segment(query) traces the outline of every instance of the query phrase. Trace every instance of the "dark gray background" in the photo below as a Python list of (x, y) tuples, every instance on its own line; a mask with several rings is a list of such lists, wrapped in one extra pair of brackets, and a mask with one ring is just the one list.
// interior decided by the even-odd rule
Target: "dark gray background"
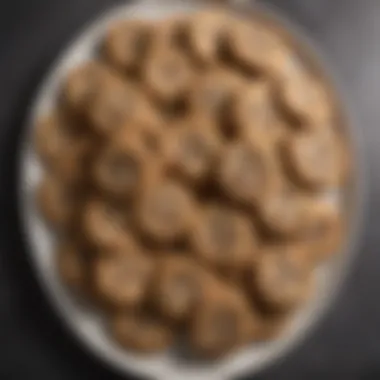
[[(55, 55), (84, 24), (116, 1), (106, 0), (2, 0), (0, 6), (0, 249), (0, 378), (4, 380), (34, 378), (60, 380), (119, 378), (84, 353), (51, 310), (32, 275), (27, 259), (27, 254), (20, 236), (16, 208), (16, 157), (18, 138), (26, 112), (36, 87)], [(260, 380), (327, 379), (380, 379), (380, 306), (377, 295), (380, 284), (380, 259), (377, 246), (380, 242), (380, 224), (378, 192), (380, 183), (376, 163), (380, 161), (380, 73), (380, 0), (261, 0), (277, 6), (292, 20), (300, 24), (325, 52), (348, 89), (348, 96), (358, 113), (357, 130), (364, 136), (366, 161), (371, 178), (369, 206), (365, 232), (361, 240), (359, 257), (347, 283), (337, 302), (314, 333), (284, 360), (255, 378)]]

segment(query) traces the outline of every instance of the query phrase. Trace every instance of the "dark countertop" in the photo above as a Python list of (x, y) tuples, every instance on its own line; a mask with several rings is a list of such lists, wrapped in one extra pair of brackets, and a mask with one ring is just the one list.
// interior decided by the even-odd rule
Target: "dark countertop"
[[(16, 210), (16, 155), (18, 138), (29, 102), (51, 60), (77, 31), (103, 9), (116, 2), (109, 0), (13, 0), (0, 4), (0, 222), (2, 226), (0, 234), (0, 378), (5, 380), (33, 378), (61, 380), (119, 378), (87, 355), (67, 332), (48, 304), (30, 270), (25, 249), (20, 236)], [(380, 162), (380, 75), (378, 71), (380, 60), (380, 1), (374, 0), (261, 0), (278, 6), (292, 20), (303, 26), (325, 52), (348, 89), (348, 95), (358, 114), (358, 129), (364, 138), (366, 161), (371, 177), (369, 210), (356, 264), (343, 291), (318, 328), (304, 343), (278, 364), (255, 378), (260, 380), (327, 379), (363, 380), (380, 378), (380, 305), (376, 300), (376, 293), (380, 285), (380, 259), (377, 246), (380, 242), (380, 221), (378, 192), (380, 188), (380, 171), (375, 170), (376, 162)]]

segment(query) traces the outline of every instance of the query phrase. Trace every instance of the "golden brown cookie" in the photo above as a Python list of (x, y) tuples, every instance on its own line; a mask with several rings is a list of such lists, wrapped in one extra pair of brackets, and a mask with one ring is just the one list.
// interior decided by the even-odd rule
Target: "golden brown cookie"
[(106, 252), (111, 252), (116, 249), (126, 249), (135, 250), (134, 242), (130, 235), (130, 223), (131, 213), (125, 205), (121, 205), (111, 201), (97, 197), (88, 199), (83, 208), (83, 225), (82, 227), (85, 238), (90, 244), (99, 249)]
[(121, 312), (111, 317), (111, 332), (116, 341), (123, 347), (128, 349), (132, 349), (145, 354), (152, 353), (156, 353), (167, 349), (173, 342), (173, 331), (156, 317), (145, 312), (136, 312)]
[(145, 67), (143, 75), (145, 83), (149, 92), (153, 94), (158, 100), (165, 102), (172, 102), (184, 96), (188, 91), (192, 80), (193, 72), (185, 56), (173, 49), (163, 48), (156, 48), (149, 57)]
[(211, 205), (200, 212), (191, 235), (191, 242), (194, 250), (197, 255), (208, 263), (221, 269), (225, 269), (244, 268), (244, 266), (253, 262), (255, 258), (257, 247), (257, 237), (254, 229), (249, 220), (237, 211), (222, 205)]
[(228, 28), (228, 33), (226, 39), (226, 49), (233, 60), (239, 65), (254, 72), (262, 72), (266, 73), (270, 71), (272, 62), (277, 56), (278, 49), (281, 49), (280, 39), (272, 29), (258, 22), (239, 19)]
[(314, 277), (310, 267), (306, 262), (304, 258), (305, 254), (302, 246), (279, 245), (274, 247), (268, 248), (260, 255), (256, 268), (255, 275), (252, 282), (259, 298), (263, 303), (274, 310), (287, 310), (297, 306), (308, 298), (311, 294), (314, 284)]
[(113, 75), (111, 70), (104, 64), (98, 61), (89, 61), (74, 68), (69, 74), (64, 84), (63, 93), (64, 100), (70, 107), (72, 109), (81, 113), (84, 111), (94, 96), (102, 86), (103, 82)]
[(307, 74), (302, 72), (294, 75), (294, 77), (280, 82), (280, 86), (278, 92), (280, 102), (284, 110), (297, 119), (305, 129), (323, 129), (333, 121), (333, 99), (324, 84)]
[(248, 335), (252, 328), (252, 321), (248, 306), (243, 296), (237, 290), (228, 288), (224, 285), (213, 287), (199, 305), (197, 311), (191, 324), (190, 333), (190, 341), (192, 346), (196, 353), (204, 357), (211, 358), (219, 358), (230, 353), (245, 343)]
[(274, 233), (279, 235), (288, 237), (297, 235), (302, 229), (309, 211), (309, 204), (299, 191), (295, 190), (290, 186), (283, 184), (276, 191), (268, 195), (259, 205), (260, 217), (265, 227)]
[(173, 181), (169, 180), (159, 180), (147, 185), (142, 191), (139, 198), (137, 208), (137, 216), (140, 228), (145, 235), (158, 242), (171, 242), (184, 236), (190, 230), (194, 220), (195, 206), (192, 196), (188, 189)]
[(285, 331), (288, 327), (290, 321), (291, 313), (269, 312), (263, 312), (259, 310), (251, 308), (252, 318), (251, 329), (250, 333), (247, 337), (249, 341), (246, 343), (272, 341), (280, 338)]
[(343, 212), (337, 204), (322, 200), (314, 200), (309, 203), (308, 213), (309, 211), (308, 217), (305, 221), (303, 228), (300, 235), (300, 242), (305, 244), (308, 256), (307, 256), (313, 264), (313, 262), (318, 263), (328, 259), (340, 252), (343, 246), (345, 227)]
[(345, 155), (342, 148), (342, 144), (337, 135), (329, 132), (304, 132), (296, 135), (293, 135), (284, 141), (282, 150), (284, 162), (290, 176), (296, 183), (304, 187), (312, 189), (320, 189), (337, 186), (341, 184), (346, 174), (346, 164)]
[(53, 227), (60, 229), (65, 229), (72, 226), (74, 223), (77, 209), (80, 205), (84, 194), (82, 189), (71, 186), (64, 183), (58, 178), (50, 175), (46, 175), (41, 182), (37, 191), (37, 203), (41, 213), (47, 222), (51, 223)]
[(272, 61), (270, 66), (273, 79), (277, 84), (281, 84), (285, 85), (291, 81), (296, 81), (300, 79), (305, 78), (310, 72), (311, 67), (308, 67), (307, 62), (301, 54), (297, 47), (293, 45), (290, 41), (281, 41), (281, 45), (276, 54), (276, 58)]
[(263, 200), (265, 196), (276, 190), (277, 184), (276, 168), (273, 154), (264, 143), (254, 143), (239, 141), (228, 145), (221, 155), (221, 159), (217, 175), (221, 187), (231, 199), (249, 205), (253, 205)]
[(183, 125), (176, 126), (174, 130), (170, 132), (166, 138), (164, 154), (165, 156), (165, 162), (170, 171), (189, 181), (192, 184), (197, 183), (207, 177), (217, 158), (220, 151), (220, 140), (215, 129), (207, 121), (203, 121), (202, 117), (196, 118), (194, 117), (182, 124)]
[(195, 13), (189, 19), (187, 24), (186, 33), (187, 40), (192, 54), (199, 62), (207, 64), (215, 63), (218, 60), (228, 25), (229, 18), (227, 13), (220, 9), (215, 8)]
[(94, 264), (94, 280), (96, 292), (101, 300), (102, 300), (108, 305), (119, 308), (130, 307), (135, 307), (141, 304), (145, 298), (152, 278), (154, 267), (154, 261), (144, 253), (140, 247), (133, 251), (128, 248), (108, 253), (104, 252), (95, 259)]
[(131, 132), (127, 130), (117, 134), (113, 139), (111, 139), (99, 153), (94, 162), (93, 173), (94, 181), (101, 191), (118, 197), (126, 200), (130, 198), (138, 192), (140, 188), (144, 178), (147, 173), (147, 156), (146, 151), (138, 134)]
[(196, 306), (200, 299), (207, 283), (207, 277), (203, 270), (193, 259), (186, 257), (180, 252), (162, 258), (159, 262), (156, 277), (152, 290), (155, 304), (159, 309), (161, 314), (173, 321), (179, 322), (188, 320), (192, 315)]
[(186, 55), (186, 47), (185, 33), (187, 28), (188, 22), (188, 16), (185, 14), (177, 14), (168, 17), (168, 18), (160, 20), (154, 24), (152, 44), (151, 50), (159, 50), (166, 49), (175, 50), (182, 53)]
[(58, 270), (60, 277), (65, 284), (69, 286), (70, 289), (83, 294), (87, 292), (89, 283), (88, 282), (88, 258), (86, 258), (85, 252), (81, 251), (79, 247), (73, 242), (65, 242), (59, 244), (57, 253), (58, 261)]
[(281, 136), (284, 131), (281, 124), (281, 118), (273, 100), (272, 88), (268, 82), (262, 81), (258, 81), (243, 88), (238, 94), (234, 100), (232, 106), (232, 113), (233, 120), (236, 124), (239, 137), (245, 140), (254, 141), (258, 140), (270, 143), (277, 140)]
[[(150, 113), (147, 108), (145, 112), (134, 125), (132, 124), (126, 127), (122, 133), (125, 137), (126, 139), (135, 140), (134, 144), (140, 145), (146, 156), (157, 161), (162, 157), (164, 150), (164, 142), (167, 137), (164, 135), (168, 132), (163, 123), (163, 120), (152, 108)], [(124, 138), (123, 136), (120, 136), (120, 140)]]
[(231, 70), (223, 69), (217, 69), (199, 76), (194, 80), (190, 94), (190, 104), (191, 108), (194, 113), (211, 119), (212, 120), (217, 120), (224, 116), (224, 111), (229, 105), (234, 96), (236, 95), (244, 82), (242, 78)]
[(128, 123), (133, 122), (138, 118), (140, 113), (145, 112), (147, 105), (138, 88), (115, 75), (103, 81), (100, 88), (95, 94), (91, 102), (87, 108), (87, 115), (94, 130), (101, 135), (108, 137), (117, 132)]
[(37, 151), (49, 170), (53, 171), (56, 175), (64, 181), (79, 181), (83, 180), (84, 174), (83, 168), (91, 151), (92, 145), (91, 138), (82, 133), (75, 130), (74, 121), (58, 112), (57, 112), (40, 120), (36, 130), (35, 140)]
[(151, 23), (140, 20), (127, 20), (111, 25), (104, 42), (104, 52), (106, 57), (115, 68), (125, 71), (129, 71), (137, 69), (145, 58), (149, 48), (153, 35), (153, 27)]

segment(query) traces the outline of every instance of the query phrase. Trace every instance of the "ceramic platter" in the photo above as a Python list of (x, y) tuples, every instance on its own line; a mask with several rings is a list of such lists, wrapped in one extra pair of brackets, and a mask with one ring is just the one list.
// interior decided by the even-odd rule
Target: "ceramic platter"
[[(148, 0), (130, 2), (112, 9), (83, 30), (57, 60), (36, 94), (26, 125), (20, 151), (19, 192), (19, 207), (30, 258), (38, 278), (53, 306), (86, 350), (90, 351), (95, 357), (123, 373), (164, 380), (223, 380), (250, 373), (254, 373), (269, 365), (287, 353), (308, 334), (320, 319), (327, 307), (331, 305), (351, 264), (360, 225), (363, 206), (363, 179), (361, 175), (360, 155), (358, 149), (358, 144), (353, 123), (347, 112), (349, 108), (341, 96), (337, 96), (341, 108), (342, 124), (349, 141), (354, 164), (352, 181), (343, 194), (338, 194), (339, 201), (344, 202), (349, 222), (348, 238), (343, 251), (318, 271), (318, 287), (314, 295), (304, 307), (297, 312), (281, 338), (269, 343), (253, 345), (227, 358), (215, 363), (198, 363), (185, 360), (181, 355), (181, 347), (174, 348), (163, 354), (145, 358), (122, 350), (110, 339), (100, 314), (81, 304), (69, 293), (61, 283), (56, 271), (54, 250), (55, 238), (39, 215), (35, 202), (35, 191), (43, 175), (43, 168), (33, 147), (33, 136), (36, 119), (54, 107), (61, 84), (69, 71), (78, 64), (96, 56), (100, 43), (110, 23), (116, 20), (137, 18), (154, 19), (162, 18), (181, 12), (192, 12), (204, 6), (207, 1), (162, 1)], [(321, 56), (314, 53), (314, 47), (305, 39), (305, 35), (272, 10), (255, 3), (232, 1), (227, 6), (259, 18), (276, 25), (302, 50), (305, 59), (311, 61), (323, 80), (334, 80), (336, 85), (335, 75), (327, 77), (325, 72), (317, 62), (321, 62)]]

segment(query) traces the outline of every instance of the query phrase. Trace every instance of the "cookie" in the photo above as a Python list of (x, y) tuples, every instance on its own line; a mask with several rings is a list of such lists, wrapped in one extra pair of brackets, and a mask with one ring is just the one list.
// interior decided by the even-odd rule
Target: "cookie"
[(57, 261), (58, 271), (61, 279), (69, 288), (77, 293), (84, 295), (87, 293), (89, 285), (89, 274), (88, 267), (89, 259), (86, 257), (85, 252), (81, 251), (79, 246), (72, 242), (66, 242), (59, 245), (57, 253)]
[(156, 48), (150, 56), (145, 66), (143, 76), (147, 91), (160, 101), (167, 103), (167, 102), (171, 103), (185, 96), (189, 89), (192, 80), (193, 72), (185, 56), (173, 49), (164, 48), (160, 49)]
[(273, 99), (272, 89), (269, 82), (261, 81), (254, 82), (256, 83), (246, 85), (238, 94), (235, 98), (232, 105), (232, 118), (234, 123), (236, 123), (237, 135), (245, 141), (266, 141), (270, 144), (277, 141), (281, 136), (284, 131), (281, 124), (281, 116), (280, 116)]
[(290, 318), (291, 317), (290, 313), (283, 313), (275, 312), (277, 313), (264, 312), (257, 310), (251, 310), (252, 314), (252, 321), (250, 333), (247, 337), (248, 343), (253, 343), (251, 342), (259, 343), (276, 340), (282, 337), (285, 332), (289, 326)]
[(257, 238), (255, 230), (248, 219), (238, 212), (223, 205), (211, 205), (200, 211), (191, 236), (191, 243), (195, 253), (203, 260), (207, 263), (217, 268), (224, 269), (242, 268), (253, 261), (255, 257), (257, 246)]
[(44, 219), (54, 227), (60, 230), (64, 229), (65, 230), (75, 224), (76, 211), (81, 202), (84, 195), (81, 188), (77, 188), (63, 183), (59, 178), (50, 175), (46, 175), (40, 184), (36, 194), (38, 207)]
[(256, 266), (255, 275), (252, 280), (256, 293), (260, 300), (272, 310), (289, 310), (299, 305), (307, 299), (311, 294), (314, 284), (314, 277), (312, 272), (304, 259), (303, 246), (289, 246), (283, 245), (278, 247), (267, 248), (260, 256)]
[(63, 88), (63, 97), (64, 101), (71, 109), (80, 113), (84, 112), (84, 111), (92, 100), (92, 99), (102, 86), (103, 82), (108, 80), (111, 75), (112, 78), (112, 70), (102, 63), (98, 61), (89, 61), (74, 68), (69, 74), (65, 81)]
[(184, 257), (182, 253), (175, 253), (160, 259), (158, 266), (156, 279), (152, 288), (155, 304), (158, 308), (160, 313), (171, 321), (177, 322), (188, 321), (191, 317), (207, 283), (205, 274), (202, 268), (194, 261), (188, 257)]
[(269, 73), (272, 62), (277, 56), (278, 49), (281, 47), (279, 38), (274, 31), (260, 23), (243, 19), (239, 19), (228, 28), (228, 32), (226, 38), (226, 50), (231, 59), (239, 66), (246, 70), (261, 73)]
[(339, 186), (342, 182), (346, 174), (345, 158), (341, 143), (335, 134), (328, 132), (305, 132), (291, 136), (283, 142), (283, 146), (282, 150), (284, 163), (290, 177), (297, 184), (303, 187), (316, 190), (321, 189)]
[(94, 247), (102, 251), (109, 252), (120, 249), (125, 249), (136, 250), (130, 235), (131, 213), (126, 206), (98, 197), (94, 197), (87, 200), (83, 208), (82, 215), (83, 215), (82, 228), (85, 239)]
[(194, 215), (196, 211), (194, 201), (190, 192), (183, 186), (169, 179), (167, 180), (160, 180), (153, 182), (145, 187), (142, 191), (139, 198), (137, 208), (137, 218), (141, 229), (146, 236), (155, 241), (161, 243), (167, 243), (175, 241), (184, 237), (186, 233), (190, 230), (194, 219)]
[(342, 250), (345, 229), (344, 216), (338, 205), (324, 200), (311, 200), (309, 203), (308, 214), (301, 232), (299, 238), (300, 243), (304, 244), (308, 253), (307, 259), (308, 257), (312, 263), (319, 263), (329, 259), (338, 253)]
[(117, 69), (128, 72), (138, 69), (141, 64), (144, 60), (148, 52), (153, 36), (153, 27), (150, 23), (140, 20), (130, 20), (126, 21), (123, 21), (110, 26), (104, 42), (104, 54), (107, 60)]
[(191, 53), (196, 59), (199, 62), (203, 64), (212, 64), (217, 62), (220, 56), (229, 19), (228, 14), (222, 10), (217, 8), (215, 9), (209, 9), (205, 11), (198, 12), (191, 16), (188, 21), (186, 31), (186, 37)]
[(248, 306), (242, 294), (223, 285), (219, 287), (215, 286), (203, 300), (198, 309), (191, 324), (189, 337), (191, 345), (197, 354), (206, 358), (216, 359), (230, 354), (245, 343), (247, 335), (251, 329), (252, 320), (250, 315)]
[(139, 190), (144, 177), (147, 173), (147, 167), (146, 162), (147, 160), (146, 151), (138, 135), (128, 131), (119, 133), (105, 145), (96, 158), (93, 165), (93, 176), (94, 182), (100, 190), (106, 193), (119, 198), (122, 200), (127, 200), (134, 196)]
[(265, 144), (259, 143), (253, 143), (238, 141), (227, 146), (222, 153), (217, 175), (219, 184), (223, 190), (232, 200), (251, 206), (256, 204), (263, 200), (263, 198), (275, 190), (277, 186), (276, 165), (274, 159), (273, 152), (270, 151)]
[(291, 186), (283, 184), (276, 191), (266, 196), (264, 201), (259, 204), (259, 209), (260, 217), (265, 227), (274, 234), (286, 237), (297, 236), (301, 231), (305, 222), (305, 219), (309, 212), (309, 205), (305, 198), (296, 190)]
[(135, 123), (128, 126), (122, 131), (121, 136), (116, 138), (124, 139), (124, 137), (132, 141), (134, 140), (134, 144), (139, 145), (147, 157), (154, 160), (159, 161), (164, 153), (164, 143), (166, 138), (167, 130), (161, 117), (153, 108), (147, 107), (144, 112)]
[(228, 108), (231, 101), (241, 87), (243, 79), (231, 70), (225, 69), (217, 69), (199, 76), (195, 79), (191, 89), (189, 97), (190, 107), (193, 113), (212, 120), (219, 120), (224, 114), (225, 109)]
[(188, 55), (185, 37), (185, 34), (188, 23), (188, 16), (185, 14), (175, 14), (163, 20), (161, 20), (155, 23), (154, 27), (152, 45), (151, 51), (166, 49), (178, 51), (186, 56)]
[(201, 118), (193, 118), (183, 123), (168, 134), (165, 142), (164, 159), (169, 171), (188, 181), (190, 185), (196, 184), (205, 179), (209, 174), (214, 165), (220, 151), (220, 140), (214, 128)]
[(95, 132), (102, 136), (108, 137), (118, 131), (129, 122), (133, 122), (138, 118), (140, 113), (144, 112), (146, 104), (141, 94), (137, 88), (115, 75), (103, 81), (100, 89), (96, 93), (87, 109), (87, 116), (90, 121), (91, 125)]
[(36, 130), (35, 141), (37, 152), (47, 167), (52, 172), (63, 181), (68, 182), (75, 182), (83, 180), (84, 174), (84, 168), (92, 148), (92, 143), (91, 139), (83, 133), (76, 131), (74, 125), (74, 121), (60, 113), (55, 113), (40, 120)]
[(145, 254), (141, 248), (133, 250), (123, 248), (117, 251), (108, 252), (104, 252), (95, 259), (93, 273), (96, 292), (101, 300), (107, 305), (117, 308), (133, 308), (139, 306), (144, 300), (147, 294), (150, 283), (152, 279), (154, 264), (153, 260)]
[(275, 50), (275, 54), (272, 61), (268, 63), (268, 73), (272, 81), (276, 84), (284, 85), (292, 81), (296, 81), (303, 78), (308, 74), (308, 70), (307, 63), (299, 53), (298, 55), (298, 49), (289, 41), (284, 40), (279, 40), (278, 48)]
[(155, 316), (144, 312), (121, 312), (111, 317), (110, 326), (112, 335), (121, 346), (127, 349), (132, 349), (142, 353), (149, 354), (160, 352), (168, 348), (173, 342), (173, 331)]
[(323, 83), (307, 73), (300, 73), (291, 79), (281, 81), (277, 92), (280, 103), (285, 111), (298, 121), (303, 129), (323, 129), (332, 122), (334, 118), (333, 109), (334, 100)]

